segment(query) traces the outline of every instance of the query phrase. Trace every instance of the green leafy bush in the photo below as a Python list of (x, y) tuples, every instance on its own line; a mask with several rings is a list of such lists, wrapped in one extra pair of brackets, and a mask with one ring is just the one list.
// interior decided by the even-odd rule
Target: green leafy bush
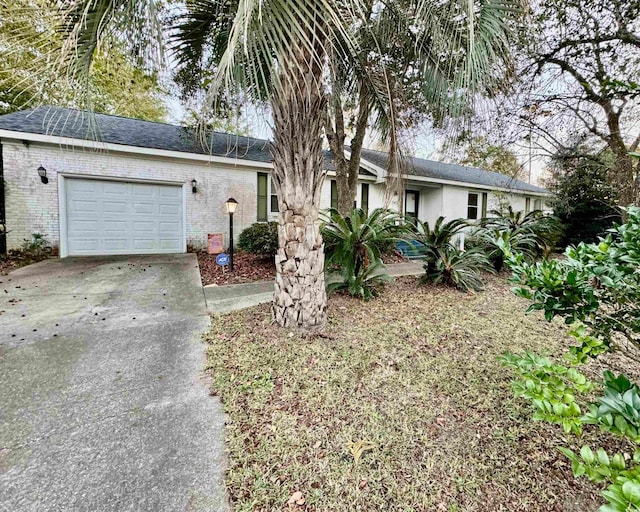
[(539, 356), (531, 352), (526, 351), (524, 355), (507, 353), (499, 358), (503, 365), (510, 367), (518, 374), (519, 378), (512, 383), (515, 396), (521, 396), (528, 399), (537, 410), (533, 417), (534, 420), (544, 421), (561, 424), (566, 433), (572, 432), (578, 435), (582, 434), (582, 411), (575, 399), (575, 393), (589, 393), (593, 388), (593, 383), (589, 382), (584, 375), (575, 369), (553, 363), (550, 359)]
[[(567, 248), (564, 260), (546, 260), (533, 264), (526, 261), (523, 255), (516, 252), (504, 240), (499, 244), (513, 273), (510, 281), (517, 286), (514, 290), (517, 295), (532, 301), (528, 311), (541, 310), (549, 321), (559, 315), (568, 324), (580, 323), (586, 327), (582, 334), (582, 344), (576, 351), (580, 360), (580, 354), (594, 356), (611, 347), (614, 334), (619, 334), (635, 347), (640, 348), (640, 247), (640, 208), (628, 208), (628, 223), (612, 228), (609, 234), (597, 244), (582, 244)], [(597, 351), (591, 350), (594, 340), (603, 342)]]
[(425, 246), (424, 266), (425, 274), (422, 278), (422, 282), (443, 283), (455, 287), (463, 291), (482, 289), (481, 271), (493, 271), (490, 261), (487, 256), (481, 248), (473, 248), (465, 251), (458, 248), (458, 238), (469, 224), (464, 219), (455, 219), (444, 223), (444, 217), (439, 217), (432, 228), (425, 222), (419, 222), (415, 238)]
[(274, 257), (278, 249), (278, 235), (277, 228), (278, 224), (275, 222), (269, 222), (267, 223), (255, 223), (242, 231), (239, 237), (238, 246), (241, 250), (263, 257)]
[(345, 217), (336, 209), (330, 209), (325, 216), (321, 229), (325, 244), (326, 266), (337, 269), (340, 276), (340, 282), (328, 285), (328, 291), (346, 290), (352, 295), (367, 299), (376, 296), (381, 286), (389, 279), (385, 272), (385, 268), (380, 258), (382, 252), (396, 242), (406, 237), (410, 229), (399, 214), (392, 211), (378, 208), (368, 213), (361, 208), (351, 210), (349, 216)]
[(616, 378), (612, 372), (604, 371), (604, 382), (605, 386), (604, 395), (599, 401), (598, 405), (593, 405), (590, 411), (583, 419), (584, 423), (598, 424), (602, 429), (628, 438), (636, 443), (640, 442), (640, 388), (635, 384), (631, 384), (627, 377), (621, 374)]
[(606, 482), (611, 482), (610, 486), (601, 493), (608, 503), (599, 508), (599, 512), (617, 512), (640, 511), (640, 450), (636, 450), (628, 464), (623, 454), (619, 453), (609, 456), (605, 450), (601, 448), (594, 453), (589, 446), (582, 446), (579, 455), (566, 448), (557, 448), (571, 461), (573, 474), (577, 478), (584, 476), (597, 483)]
[[(558, 450), (566, 456), (572, 463), (572, 469), (573, 473), (576, 478), (585, 475), (591, 480), (598, 483), (609, 480), (615, 480), (621, 473), (627, 469), (626, 461), (621, 453), (617, 453), (611, 457), (607, 453), (604, 449), (600, 448), (594, 453), (589, 446), (583, 446), (578, 454), (564, 447), (559, 447)], [(640, 454), (637, 450), (633, 460), (635, 461)]]
[(609, 181), (607, 176), (615, 167), (615, 156), (609, 151), (595, 151), (588, 146), (571, 148), (553, 155), (550, 163), (551, 175), (549, 186), (554, 195), (549, 203), (565, 228), (563, 236), (559, 243), (564, 247), (568, 245), (576, 245), (581, 242), (594, 243), (601, 237), (616, 223), (621, 223), (620, 213), (616, 207), (616, 189)]
[(381, 261), (376, 261), (365, 270), (360, 271), (357, 275), (342, 274), (340, 281), (330, 282), (327, 285), (327, 293), (333, 293), (339, 291), (345, 291), (354, 297), (359, 297), (365, 300), (368, 300), (377, 296), (386, 283), (392, 281), (392, 278), (384, 272), (384, 266)]

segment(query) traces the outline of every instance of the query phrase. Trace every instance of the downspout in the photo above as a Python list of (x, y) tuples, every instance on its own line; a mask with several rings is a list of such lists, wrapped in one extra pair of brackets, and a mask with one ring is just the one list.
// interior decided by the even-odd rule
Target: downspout
[(6, 226), (5, 203), (5, 188), (4, 173), (3, 150), (2, 144), (0, 141), (0, 255), (5, 255), (7, 251), (6, 234)]

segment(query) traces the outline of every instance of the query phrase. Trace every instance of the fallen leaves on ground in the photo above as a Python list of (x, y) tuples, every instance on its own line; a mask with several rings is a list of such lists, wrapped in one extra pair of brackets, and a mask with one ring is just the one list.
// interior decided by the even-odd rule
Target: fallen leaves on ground
[[(574, 480), (569, 463), (557, 450), (558, 445), (577, 450), (583, 443), (600, 443), (597, 429), (586, 428), (582, 439), (565, 435), (558, 426), (531, 421), (532, 409), (525, 401), (513, 398), (510, 373), (495, 358), (508, 350), (560, 355), (567, 348), (566, 328), (559, 322), (547, 323), (538, 315), (524, 315), (527, 304), (512, 295), (503, 277), (488, 277), (485, 292), (470, 295), (439, 286), (418, 286), (416, 278), (402, 278), (369, 303), (338, 295), (329, 300), (329, 322), (324, 332), (309, 336), (272, 325), (268, 305), (214, 317), (207, 358), (215, 393), (221, 397), (227, 417), (226, 432), (229, 463), (226, 484), (235, 511), (305, 510), (310, 511), (520, 511), (595, 511), (601, 503), (600, 488), (585, 479)], [(356, 463), (349, 447), (357, 439), (376, 446)], [(304, 503), (289, 502), (299, 491)]]
[(201, 277), (203, 285), (216, 284), (216, 285), (239, 284), (273, 279), (275, 274), (275, 266), (273, 258), (266, 258), (260, 257), (244, 252), (238, 252), (234, 254), (234, 270), (232, 273), (228, 265), (223, 267), (216, 263), (216, 256), (201, 252), (197, 254)]

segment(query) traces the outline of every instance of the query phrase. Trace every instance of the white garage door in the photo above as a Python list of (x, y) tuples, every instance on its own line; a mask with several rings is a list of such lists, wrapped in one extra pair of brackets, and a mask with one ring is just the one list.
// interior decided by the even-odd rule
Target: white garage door
[(66, 245), (68, 255), (150, 254), (158, 253), (175, 253), (184, 252), (183, 197), (181, 186), (177, 186), (101, 180), (66, 178), (65, 183), (66, 211)]

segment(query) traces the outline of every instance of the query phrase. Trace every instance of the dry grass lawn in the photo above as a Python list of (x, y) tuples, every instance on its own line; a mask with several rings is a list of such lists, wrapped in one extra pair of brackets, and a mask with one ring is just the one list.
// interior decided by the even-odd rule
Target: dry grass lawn
[[(447, 288), (419, 286), (414, 278), (404, 278), (388, 288), (379, 299), (367, 303), (339, 295), (330, 299), (330, 323), (322, 335), (304, 336), (271, 326), (268, 305), (214, 318), (209, 342), (209, 367), (213, 380), (213, 393), (221, 396), (228, 418), (226, 434), (229, 457), (227, 485), (234, 510), (387, 511), (595, 511), (602, 502), (599, 487), (586, 480), (574, 480), (567, 460), (557, 451), (556, 446), (578, 447), (597, 438), (597, 431), (587, 429), (582, 440), (563, 434), (561, 427), (529, 421), (533, 410), (523, 400), (512, 398), (510, 370), (502, 368), (495, 358), (506, 351), (532, 350), (544, 354), (561, 354), (569, 344), (561, 323), (548, 324), (538, 316), (524, 316), (525, 303), (511, 295), (503, 277), (490, 277), (485, 292), (467, 295)], [(357, 462), (353, 459), (354, 442), (372, 443)]]

